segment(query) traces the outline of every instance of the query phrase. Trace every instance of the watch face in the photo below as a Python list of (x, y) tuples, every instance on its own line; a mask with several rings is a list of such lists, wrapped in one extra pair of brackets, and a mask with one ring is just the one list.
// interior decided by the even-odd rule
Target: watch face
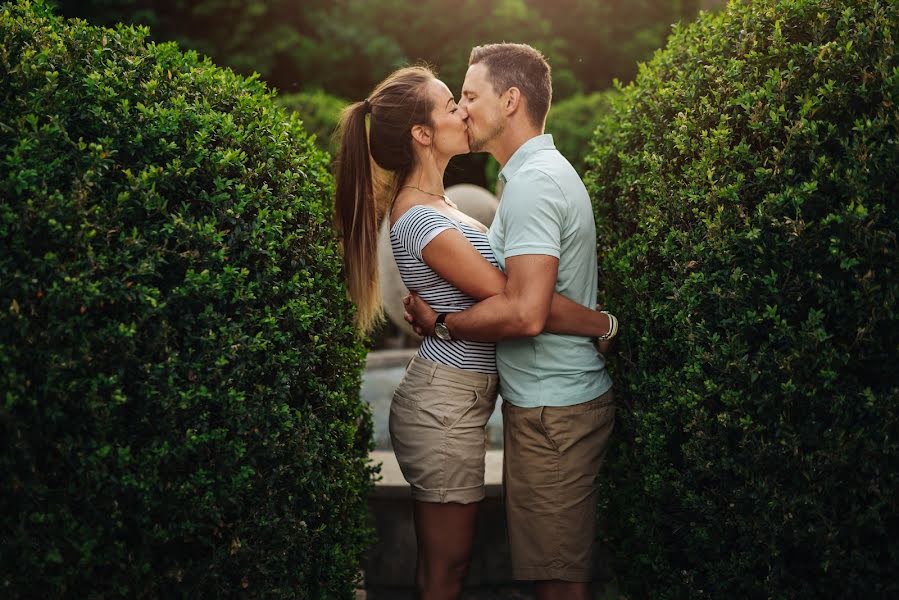
[(435, 335), (440, 339), (445, 341), (449, 341), (452, 339), (449, 333), (448, 329), (444, 323), (436, 323), (434, 329)]

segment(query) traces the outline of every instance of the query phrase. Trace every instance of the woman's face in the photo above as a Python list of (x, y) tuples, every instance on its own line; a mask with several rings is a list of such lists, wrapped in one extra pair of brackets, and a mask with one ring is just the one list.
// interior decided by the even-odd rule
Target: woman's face
[(429, 93), (433, 102), (434, 108), (431, 115), (434, 126), (434, 135), (433, 139), (434, 151), (450, 157), (469, 152), (467, 132), (466, 117), (464, 110), (459, 108), (454, 99), (453, 95), (445, 84), (437, 78), (429, 83)]

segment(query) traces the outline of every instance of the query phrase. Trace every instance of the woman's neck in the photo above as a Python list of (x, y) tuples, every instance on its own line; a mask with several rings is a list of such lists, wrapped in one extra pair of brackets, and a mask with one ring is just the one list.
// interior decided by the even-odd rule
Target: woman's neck
[(401, 184), (416, 188), (434, 194), (444, 194), (443, 174), (444, 175), (446, 164), (439, 165), (435, 164), (419, 164), (405, 179)]

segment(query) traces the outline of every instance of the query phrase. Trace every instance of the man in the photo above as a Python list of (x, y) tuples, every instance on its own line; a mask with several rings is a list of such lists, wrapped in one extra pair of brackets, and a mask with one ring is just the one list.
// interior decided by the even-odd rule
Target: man
[(504, 292), (461, 312), (438, 315), (416, 295), (405, 298), (407, 317), (421, 334), (481, 341), (496, 341), (504, 420), (504, 489), (514, 578), (535, 581), (539, 599), (588, 599), (594, 559), (595, 511), (598, 497), (597, 476), (614, 422), (611, 382), (602, 359), (588, 338), (542, 333), (554, 291), (592, 308), (597, 294), (596, 236), (590, 199), (576, 171), (555, 148), (551, 136), (543, 133), (551, 99), (551, 69), (539, 51), (522, 44), (493, 44), (473, 48), (459, 106), (466, 111), (470, 150), (490, 152), (502, 166), (499, 177), (504, 184), (503, 197), (489, 233), (491, 247), (508, 278)]

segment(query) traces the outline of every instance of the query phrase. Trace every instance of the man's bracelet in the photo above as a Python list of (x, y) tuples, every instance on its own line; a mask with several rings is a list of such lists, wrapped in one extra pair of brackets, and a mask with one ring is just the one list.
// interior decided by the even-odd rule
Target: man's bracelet
[(602, 341), (609, 340), (613, 338), (617, 335), (619, 328), (618, 319), (608, 311), (600, 311), (601, 313), (606, 314), (609, 319), (610, 323), (610, 331), (606, 334), (597, 336), (597, 339)]

